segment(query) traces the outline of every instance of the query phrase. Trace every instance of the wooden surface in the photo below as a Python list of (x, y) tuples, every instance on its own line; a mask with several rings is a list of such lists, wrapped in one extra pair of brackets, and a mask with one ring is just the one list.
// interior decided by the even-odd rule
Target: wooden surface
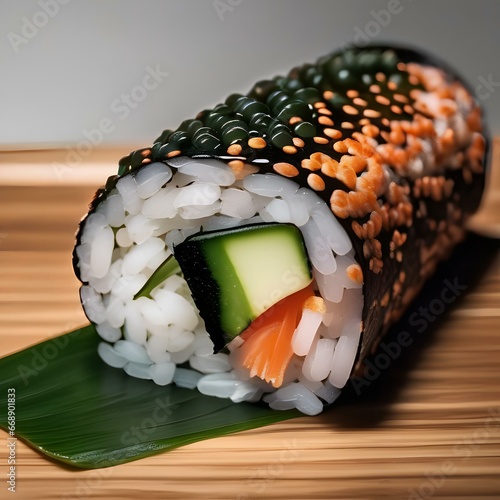
[[(437, 320), (429, 320), (419, 340), (404, 349), (391, 366), (362, 389), (360, 398), (352, 389), (336, 406), (318, 417), (302, 418), (264, 428), (199, 443), (125, 465), (93, 471), (77, 471), (61, 467), (19, 442), (17, 451), (18, 463), (17, 494), (10, 497), (3, 479), (0, 485), (0, 498), (45, 499), (59, 498), (78, 499), (198, 498), (241, 499), (343, 498), (348, 499), (393, 498), (500, 498), (500, 262), (497, 243), (478, 238), (469, 244), (465, 261), (458, 260), (458, 268), (471, 269), (475, 278)], [(117, 159), (131, 147), (118, 152), (93, 154), (87, 162), (61, 174), (54, 165), (58, 153), (0, 154), (0, 357), (85, 323), (78, 296), (78, 283), (70, 267), (74, 231), (95, 189), (116, 167), (108, 158)], [(488, 210), (479, 217), (476, 227), (486, 232), (498, 226), (500, 188), (493, 190)], [(446, 285), (444, 280), (467, 280), (448, 269), (423, 300), (429, 306)], [(7, 474), (5, 434), (0, 430), (0, 476)], [(481, 260), (481, 270), (471, 265)], [(495, 161), (497, 174), (500, 161)]]

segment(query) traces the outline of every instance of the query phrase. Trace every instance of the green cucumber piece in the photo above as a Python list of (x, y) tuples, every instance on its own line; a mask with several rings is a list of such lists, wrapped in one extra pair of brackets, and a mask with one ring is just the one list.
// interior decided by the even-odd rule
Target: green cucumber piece
[(192, 235), (174, 248), (175, 257), (190, 288), (193, 297), (217, 350), (219, 350), (248, 327), (251, 322), (280, 300), (307, 286), (312, 280), (311, 268), (303, 238), (299, 229), (294, 224), (267, 223), (243, 226), (227, 230), (213, 231)]

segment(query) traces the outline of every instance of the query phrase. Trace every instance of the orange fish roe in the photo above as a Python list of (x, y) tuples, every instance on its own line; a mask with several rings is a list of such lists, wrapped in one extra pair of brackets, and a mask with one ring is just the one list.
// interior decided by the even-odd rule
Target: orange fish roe
[(368, 104), (366, 100), (359, 98), (354, 98), (353, 101), (354, 104), (358, 106), (367, 106), (367, 104)]
[(349, 279), (358, 284), (362, 284), (363, 282), (363, 273), (361, 267), (357, 264), (351, 264), (351, 265), (347, 267), (346, 272)]
[(297, 168), (293, 165), (289, 163), (283, 162), (278, 162), (273, 165), (273, 168), (276, 172), (285, 177), (293, 177), (297, 176), (299, 172)]
[(168, 158), (172, 158), (177, 156), (181, 154), (181, 151), (179, 150), (174, 150), (170, 152), (166, 155), (167, 157)]
[(227, 153), (234, 156), (238, 156), (242, 151), (242, 146), (239, 144), (233, 144), (229, 146), (227, 150)]
[(253, 137), (248, 140), (248, 144), (250, 148), (257, 149), (262, 149), (266, 147), (267, 143), (263, 138), (259, 137)]
[(294, 137), (292, 140), (293, 144), (297, 147), (301, 147), (301, 148), (305, 146), (305, 145), (304, 141), (300, 138), (298, 137)]
[(307, 182), (310, 187), (316, 191), (323, 191), (325, 188), (325, 183), (323, 179), (317, 174), (313, 173), (310, 173), (307, 178)]
[(327, 309), (326, 310), (326, 305), (324, 300), (323, 298), (318, 296), (313, 295), (309, 297), (304, 301), (303, 307), (312, 311), (322, 313), (320, 314), (325, 314)]
[(342, 136), (342, 132), (339, 130), (331, 128), (325, 128), (323, 131), (326, 136), (331, 138), (334, 139), (340, 139)]
[(315, 143), (320, 144), (328, 144), (328, 139), (323, 137), (315, 136), (313, 139)]
[(282, 149), (284, 153), (289, 154), (293, 154), (297, 153), (297, 150), (295, 146), (287, 145), (289, 146), (284, 146)]
[(334, 124), (333, 120), (326, 116), (320, 116), (318, 119), (318, 123), (320, 123), (320, 124), (328, 127), (332, 127)]
[(350, 105), (344, 105), (343, 108), (342, 108), (345, 113), (351, 115), (355, 115), (359, 114), (359, 111), (354, 107)]
[(258, 167), (251, 165), (240, 160), (232, 160), (228, 162), (228, 165), (234, 173), (236, 180), (240, 180), (249, 175), (255, 173), (259, 171)]
[(363, 115), (370, 118), (377, 118), (381, 116), (381, 113), (378, 111), (370, 109), (366, 109), (363, 111)]

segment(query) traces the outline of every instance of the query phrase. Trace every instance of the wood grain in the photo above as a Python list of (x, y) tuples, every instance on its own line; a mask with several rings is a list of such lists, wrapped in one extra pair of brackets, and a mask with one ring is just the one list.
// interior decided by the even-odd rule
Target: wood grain
[[(149, 498), (285, 499), (328, 498), (358, 499), (385, 498), (500, 498), (500, 262), (497, 243), (477, 237), (466, 249), (465, 258), (459, 258), (428, 291), (420, 303), (427, 307), (441, 292), (446, 279), (452, 282), (460, 271), (470, 269), (473, 276), (466, 291), (435, 320), (428, 321), (424, 332), (377, 376), (363, 386), (359, 397), (352, 387), (334, 407), (318, 417), (305, 418), (190, 445), (177, 450), (113, 468), (90, 471), (77, 471), (59, 466), (19, 442), (18, 449), (17, 499), (126, 499)], [(26, 160), (0, 154), (0, 332), (0, 355), (5, 355), (85, 323), (78, 296), (78, 283), (72, 272), (71, 259), (74, 231), (96, 187), (115, 168), (112, 154), (106, 152), (96, 158), (92, 176), (54, 178), (50, 155), (44, 155), (40, 170), (32, 168), (35, 157)], [(482, 227), (498, 224), (499, 209), (486, 208)], [(1, 432), (0, 475), (7, 474), (5, 433)], [(498, 175), (490, 191), (494, 207), (500, 198)], [(8, 498), (5, 483), (1, 481), (0, 498)], [(497, 161), (500, 146), (497, 140)]]

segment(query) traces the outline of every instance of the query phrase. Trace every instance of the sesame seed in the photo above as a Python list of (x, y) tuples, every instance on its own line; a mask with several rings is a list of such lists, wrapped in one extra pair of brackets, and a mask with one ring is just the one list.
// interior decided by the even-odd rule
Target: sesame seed
[(378, 82), (384, 82), (386, 79), (386, 77), (384, 73), (380, 72), (378, 72), (375, 77)]
[(240, 144), (231, 144), (227, 149), (227, 153), (230, 155), (236, 156), (240, 154), (242, 150), (242, 148)]
[(409, 83), (413, 85), (418, 85), (420, 83), (418, 78), (414, 75), (410, 75), (408, 79)]
[[(385, 131), (381, 131), (381, 135), (385, 142), (390, 142), (390, 136), (389, 132)], [(392, 158), (392, 156), (394, 153), (393, 149), (391, 148), (388, 149), (390, 150), (386, 153)]]
[(140, 152), (141, 156), (146, 157), (151, 153), (151, 149), (146, 149)]
[(353, 220), (351, 226), (353, 231), (359, 239), (365, 239), (365, 232), (362, 226), (357, 222)]
[(279, 174), (286, 177), (293, 177), (297, 176), (299, 172), (297, 168), (293, 165), (289, 163), (283, 162), (279, 162), (273, 165), (273, 169)]
[(314, 103), (313, 105), (315, 109), (318, 109), (326, 107), (326, 103), (318, 101), (319, 102)]
[(282, 148), (283, 152), (287, 154), (293, 154), (297, 153), (297, 151), (296, 147), (291, 145), (287, 145)]
[(352, 264), (347, 267), (346, 272), (347, 276), (354, 282), (358, 284), (362, 284), (363, 282), (363, 274), (361, 268), (358, 264)]
[(181, 154), (181, 151), (179, 150), (174, 150), (170, 152), (165, 156), (168, 158), (172, 158), (177, 156)]
[[(329, 160), (322, 163), (320, 168), (322, 173), (327, 176), (333, 178), (335, 178), (337, 174), (338, 170), (338, 165), (339, 165), (337, 161), (333, 159), (329, 159)], [(310, 169), (313, 170), (317, 170), (315, 169)]]
[(331, 116), (332, 114), (332, 113), (329, 109), (325, 108), (320, 108), (318, 111), (320, 114), (327, 115)]
[(241, 180), (248, 175), (253, 174), (259, 172), (259, 167), (246, 163), (241, 160), (230, 160), (227, 164), (233, 172), (237, 180)]
[(335, 143), (334, 142), (333, 149), (336, 151), (340, 153), (347, 153), (348, 149), (344, 142), (345, 141), (339, 141)]
[(342, 108), (345, 113), (351, 115), (356, 115), (360, 112), (357, 109), (352, 106), (348, 105), (344, 105)]
[(347, 96), (348, 97), (352, 99), (353, 98), (358, 97), (359, 93), (358, 91), (354, 90), (348, 90), (346, 94)]
[(326, 305), (324, 299), (320, 297), (313, 295), (305, 300), (303, 307), (312, 311), (321, 313), (322, 314), (326, 313)]
[(328, 144), (329, 140), (323, 137), (315, 136), (313, 139), (315, 143), (320, 144)]
[(305, 145), (304, 141), (300, 138), (298, 137), (294, 137), (292, 140), (293, 144), (297, 147), (304, 147)]
[(407, 103), (408, 101), (407, 97), (401, 94), (397, 94), (397, 93), (393, 95), (394, 100), (401, 103)]
[(333, 120), (326, 116), (320, 116), (318, 119), (318, 123), (325, 126), (333, 126), (334, 124)]
[(342, 128), (347, 129), (354, 129), (354, 124), (350, 122), (342, 122), (341, 125)]
[(263, 138), (259, 137), (254, 137), (249, 139), (248, 143), (249, 147), (250, 147), (254, 149), (262, 149), (266, 147), (267, 145), (266, 141)]
[(303, 159), (301, 162), (301, 168), (314, 171), (314, 170), (318, 170), (322, 168), (321, 163), (318, 161), (314, 161), (309, 158), (307, 159)]
[(342, 136), (342, 132), (339, 130), (331, 128), (325, 128), (323, 131), (326, 136), (331, 138), (334, 139), (340, 139)]
[(368, 103), (365, 100), (358, 97), (357, 97), (353, 99), (353, 103), (356, 105), (361, 106), (367, 106)]
[(289, 119), (289, 123), (290, 125), (294, 125), (303, 121), (299, 116), (294, 116)]
[(366, 124), (368, 125), (364, 125), (361, 132), (369, 137), (376, 137), (380, 132), (377, 126), (370, 124)]
[(390, 132), (389, 136), (389, 140), (388, 142), (398, 145), (400, 145), (404, 143), (406, 139), (405, 135), (402, 131), (401, 129), (395, 129)]
[(375, 100), (379, 103), (383, 105), (388, 105), (390, 104), (390, 100), (384, 96), (382, 95), (377, 95), (375, 98)]
[(377, 118), (381, 116), (381, 113), (378, 111), (370, 109), (365, 109), (363, 112), (364, 116), (371, 118)]
[(402, 110), (399, 106), (395, 105), (392, 105), (390, 108), (393, 113), (398, 114), (402, 114)]
[(238, 170), (244, 169), (243, 168), (245, 164), (242, 160), (233, 160), (229, 162), (228, 161), (228, 166), (233, 169)]
[(462, 171), (462, 176), (465, 182), (468, 184), (472, 183), (473, 179), (473, 178), (472, 174), (470, 170), (466, 168), (465, 167)]
[(335, 95), (332, 91), (328, 90), (323, 93), (323, 96), (325, 100), (329, 100), (333, 98)]
[(409, 93), (409, 95), (412, 99), (417, 100), (418, 100), (419, 96), (422, 94), (422, 90), (418, 89), (412, 89)]
[(397, 89), (397, 84), (393, 81), (389, 81), (387, 85), (389, 89), (394, 91), (395, 90)]
[(408, 114), (414, 114), (414, 108), (410, 105), (408, 104), (404, 106), (404, 111)]
[(325, 183), (323, 179), (317, 174), (313, 173), (310, 173), (307, 178), (307, 182), (310, 187), (316, 191), (323, 191), (325, 188)]
[(380, 93), (381, 89), (379, 85), (375, 84), (372, 84), (369, 88), (370, 92), (375, 93)]

